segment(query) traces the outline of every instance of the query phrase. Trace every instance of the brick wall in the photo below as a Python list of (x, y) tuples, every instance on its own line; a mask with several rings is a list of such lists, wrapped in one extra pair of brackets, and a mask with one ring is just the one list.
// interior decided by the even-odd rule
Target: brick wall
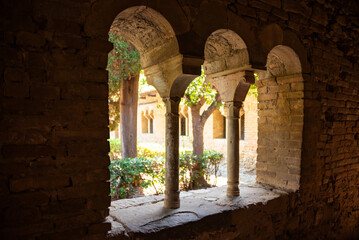
[[(107, 34), (113, 20), (118, 13), (130, 6), (144, 4), (157, 10), (170, 22), (178, 38), (181, 54), (203, 58), (205, 39), (214, 31), (221, 28), (229, 28), (238, 33), (246, 43), (253, 68), (265, 69), (267, 53), (277, 44), (288, 45), (298, 54), (302, 65), (304, 84), (304, 120), (301, 159), (300, 194), (294, 193), (275, 204), (265, 205), (245, 216), (239, 212), (233, 212), (230, 216), (235, 223), (222, 221), (227, 224), (210, 236), (226, 232), (251, 236), (256, 233), (267, 233), (263, 238), (322, 238), (353, 239), (358, 235), (359, 203), (359, 155), (358, 151), (359, 131), (358, 67), (359, 37), (358, 6), (356, 1), (292, 1), (288, 0), (186, 1), (116, 1), (112, 0), (80, 1), (62, 0), (36, 1), (24, 0), (20, 1), (2, 0), (1, 4), (0, 71), (0, 134), (1, 138), (0, 173), (0, 208), (1, 216), (0, 235), (4, 239), (103, 239), (110, 226), (103, 223), (109, 207), (108, 163), (108, 151), (107, 74), (105, 70), (107, 59), (111, 46), (107, 41)], [(255, 216), (259, 212), (267, 212), (252, 225), (258, 228), (241, 228), (243, 222)], [(201, 229), (197, 236), (204, 236), (212, 230), (194, 223), (192, 229)]]
[(289, 190), (299, 190), (300, 166), (301, 160), (304, 107), (304, 84), (301, 75), (293, 75), (295, 76), (277, 77), (273, 77), (257, 81), (259, 106), (258, 143), (257, 176), (257, 182), (268, 184)]
[(111, 225), (102, 223), (108, 214), (109, 196), (108, 145), (104, 140), (108, 138), (107, 73), (105, 69), (107, 53), (112, 46), (105, 41), (100, 41), (84, 36), (83, 28), (86, 15), (91, 7), (90, 1), (1, 1), (1, 21), (5, 27), (5, 32), (1, 37), (1, 125), (1, 147), (0, 170), (1, 174), (0, 203), (1, 216), (0, 239), (79, 239), (85, 235), (104, 237)]

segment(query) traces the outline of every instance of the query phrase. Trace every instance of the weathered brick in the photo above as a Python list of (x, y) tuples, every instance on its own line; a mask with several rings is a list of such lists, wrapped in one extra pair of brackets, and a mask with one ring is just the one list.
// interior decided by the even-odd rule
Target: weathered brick
[(61, 187), (65, 187), (70, 185), (70, 182), (68, 177), (60, 176), (48, 176), (44, 175), (46, 176), (36, 177), (36, 176), (25, 178), (15, 179), (11, 179), (10, 182), (10, 191), (13, 192), (17, 192), (28, 191), (36, 189), (49, 189)]
[(288, 20), (289, 19), (288, 14), (284, 11), (280, 9), (274, 8), (273, 8), (271, 12), (271, 13), (280, 18), (284, 20)]
[(60, 97), (60, 88), (56, 86), (51, 86), (43, 84), (41, 85), (35, 85), (30, 87), (30, 92), (31, 98), (36, 99), (59, 99)]
[(282, 7), (285, 11), (290, 12), (301, 14), (303, 14), (305, 13), (305, 9), (303, 7), (300, 3), (299, 1), (283, 0), (282, 3)]
[(68, 49), (68, 48), (73, 49), (81, 49), (85, 48), (86, 44), (86, 40), (81, 38), (77, 38), (64, 36), (55, 36), (53, 42), (52, 42), (56, 47)]
[(281, 8), (281, 0), (261, 0), (261, 2), (263, 2), (267, 4), (271, 5), (277, 8)]
[(16, 43), (19, 45), (27, 46), (37, 48), (44, 46), (46, 42), (44, 37), (39, 34), (36, 34), (28, 32), (19, 32), (16, 37)]
[(326, 26), (328, 23), (328, 16), (325, 9), (325, 8), (321, 7), (323, 6), (316, 5), (311, 9), (313, 9), (311, 19), (315, 22), (322, 25)]
[(4, 80), (7, 82), (27, 82), (29, 79), (29, 74), (22, 69), (18, 68), (6, 68), (4, 74)]
[(8, 82), (4, 84), (4, 96), (8, 97), (25, 98), (29, 97), (29, 87), (27, 83)]

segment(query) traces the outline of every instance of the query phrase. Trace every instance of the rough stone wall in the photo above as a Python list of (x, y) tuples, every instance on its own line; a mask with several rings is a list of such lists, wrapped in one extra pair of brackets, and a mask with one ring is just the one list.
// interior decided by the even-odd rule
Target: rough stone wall
[[(256, 163), (257, 158), (258, 138), (258, 99), (252, 90), (250, 90), (250, 94), (246, 98), (244, 102), (243, 109), (245, 114), (244, 119), (245, 135), (244, 140), (240, 140), (240, 167), (254, 168)], [(240, 128), (241, 130), (241, 123), (239, 120)]]
[(258, 143), (257, 176), (257, 182), (268, 184), (281, 188), (294, 191), (299, 189), (300, 171), (303, 131), (304, 107), (304, 84), (301, 75), (293, 75), (295, 76), (273, 77), (257, 81), (259, 106)]
[[(356, 1), (323, 0), (311, 1), (272, 0), (250, 1), (245, 0), (201, 1), (184, 0), (178, 1), (117, 1), (113, 0), (75, 1), (66, 0), (58, 1), (2, 0), (1, 4), (0, 71), (0, 130), (1, 142), (0, 169), (1, 175), (0, 196), (0, 210), (1, 214), (0, 235), (2, 239), (102, 239), (111, 225), (102, 223), (108, 212), (109, 201), (108, 170), (108, 153), (107, 75), (105, 68), (111, 46), (107, 41), (107, 34), (114, 17), (129, 6), (147, 4), (165, 16), (172, 25), (179, 41), (180, 53), (185, 54), (203, 56), (204, 38), (218, 28), (229, 28), (239, 32), (249, 48), (250, 61), (254, 67), (264, 67), (266, 55), (274, 44), (282, 44), (291, 46), (300, 57), (303, 69), (304, 87), (304, 119), (300, 187), (299, 194), (293, 193), (271, 204), (260, 206), (245, 216), (242, 212), (229, 212), (227, 220), (215, 216), (215, 224), (191, 223), (181, 231), (204, 239), (212, 236), (245, 237), (293, 239), (313, 238), (357, 239), (359, 234), (359, 155), (358, 151), (359, 131), (358, 67), (359, 37), (358, 5)], [(254, 224), (246, 228), (241, 228), (249, 222)], [(172, 239), (176, 236), (168, 231)]]
[(0, 239), (80, 239), (85, 235), (99, 239), (104, 238), (111, 226), (103, 221), (108, 214), (109, 198), (108, 144), (105, 140), (108, 136), (108, 112), (107, 97), (108, 91), (106, 65), (107, 53), (112, 48), (108, 42), (86, 37), (83, 28), (86, 16), (92, 5), (87, 1), (0, 1), (2, 31), (0, 47), (1, 64), (0, 101), (1, 154), (0, 159), (1, 184), (0, 191)]

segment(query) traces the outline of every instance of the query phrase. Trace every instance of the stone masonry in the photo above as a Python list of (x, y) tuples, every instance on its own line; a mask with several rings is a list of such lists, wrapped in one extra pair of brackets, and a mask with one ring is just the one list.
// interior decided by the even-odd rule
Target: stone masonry
[(258, 148), (257, 171), (257, 181), (290, 190), (296, 190), (299, 188), (302, 141), (303, 123), (303, 98), (304, 94), (303, 90), (304, 86), (302, 76), (296, 76), (282, 77), (263, 79), (257, 82), (259, 95), (258, 97), (259, 101)]
[[(359, 81), (359, 9), (357, 1), (321, 0), (197, 0), (80, 0), (1, 0), (0, 5), (1, 32), (0, 43), (0, 213), (0, 239), (107, 239), (112, 224), (104, 220), (109, 214), (110, 199), (109, 195), (108, 118), (107, 54), (113, 46), (107, 41), (108, 34), (115, 19), (128, 19), (117, 30), (125, 30), (132, 42), (142, 46), (142, 57), (146, 57), (148, 74), (154, 73), (168, 57), (176, 63), (179, 76), (169, 80), (176, 88), (160, 87), (167, 96), (178, 96), (192, 77), (200, 73), (200, 67), (206, 58), (204, 53), (207, 40), (213, 32), (210, 46), (214, 47), (207, 56), (234, 51), (246, 62), (243, 71), (266, 72), (260, 77), (259, 116), (265, 117), (260, 111), (275, 114), (268, 117), (286, 118), (289, 110), (302, 114), (302, 122), (293, 129), (293, 122), (273, 123), (271, 143), (267, 132), (259, 133), (259, 146), (258, 156), (262, 164), (258, 165), (263, 177), (257, 180), (267, 183), (269, 188), (288, 188), (289, 193), (267, 202), (246, 208), (233, 209), (173, 228), (161, 230), (158, 235), (174, 239), (359, 239), (359, 99), (358, 95)], [(293, 74), (297, 65), (284, 60), (285, 56), (271, 50), (285, 46), (294, 52), (300, 62), (302, 83), (285, 82), (286, 76), (281, 75), (283, 68)], [(154, 25), (145, 18), (138, 18), (134, 22), (129, 11), (147, 8), (148, 18), (162, 19)], [(224, 47), (228, 34), (227, 28), (244, 41), (230, 49)], [(233, 63), (230, 53), (217, 61), (221, 71)], [(282, 133), (285, 141), (291, 133), (299, 132), (294, 143), (276, 141)], [(145, 43), (150, 38), (168, 48), (149, 48)], [(275, 148), (280, 155), (265, 157), (270, 147)], [(151, 36), (148, 25), (157, 31)], [(300, 93), (297, 97), (291, 91), (297, 88)], [(289, 144), (287, 151), (282, 150), (285, 144)], [(259, 132), (263, 123), (259, 118)], [(301, 137), (300, 152), (297, 143)], [(284, 160), (284, 154), (293, 159)], [(154, 49), (153, 56), (147, 49)], [(161, 76), (164, 82), (170, 79)], [(164, 67), (161, 72), (170, 70)]]

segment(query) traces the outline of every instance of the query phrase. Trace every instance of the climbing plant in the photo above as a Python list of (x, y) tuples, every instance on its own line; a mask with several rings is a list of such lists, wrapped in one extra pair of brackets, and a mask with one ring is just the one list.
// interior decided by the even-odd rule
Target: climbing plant
[(109, 73), (108, 80), (109, 92), (109, 96), (108, 100), (109, 104), (110, 126), (109, 127), (111, 131), (116, 129), (119, 123), (119, 112), (120, 87), (122, 81), (129, 81), (135, 76), (139, 74), (141, 70), (141, 65), (140, 54), (134, 46), (120, 36), (110, 33), (108, 39), (113, 45), (113, 49), (109, 52), (108, 57), (107, 70)]

